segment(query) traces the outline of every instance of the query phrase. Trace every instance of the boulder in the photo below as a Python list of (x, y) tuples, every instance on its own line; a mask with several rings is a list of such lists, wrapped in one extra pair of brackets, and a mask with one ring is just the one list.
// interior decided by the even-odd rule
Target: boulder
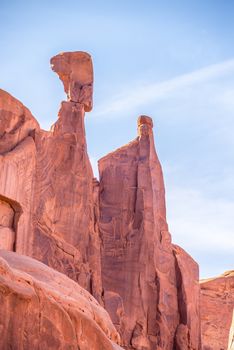
[(0, 321), (0, 348), (4, 350), (15, 349), (13, 350), (24, 349), (53, 349), (70, 350), (74, 349), (87, 350), (113, 350), (122, 349), (117, 344), (120, 340), (119, 336), (112, 323), (108, 314), (88, 292), (66, 276), (31, 258), (4, 250), (0, 250), (0, 300), (1, 304)]

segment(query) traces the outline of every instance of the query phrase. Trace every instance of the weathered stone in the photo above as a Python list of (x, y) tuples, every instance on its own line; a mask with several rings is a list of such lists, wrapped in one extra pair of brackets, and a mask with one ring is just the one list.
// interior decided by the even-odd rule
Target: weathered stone
[(69, 100), (74, 102), (78, 102), (83, 104), (86, 112), (89, 112), (92, 108), (93, 81), (93, 70), (91, 56), (85, 52), (78, 51), (76, 52), (67, 52), (54, 56), (51, 60), (51, 65), (53, 70), (58, 74), (64, 85), (64, 89), (67, 94)]
[[(50, 131), (41, 130), (32, 115), (20, 102), (4, 91), (0, 91), (0, 199), (9, 204), (13, 209), (13, 224), (0, 228), (1, 241), (0, 246), (35, 258), (64, 273), (79, 283), (96, 297), (101, 302), (102, 287), (101, 282), (100, 243), (98, 228), (97, 192), (93, 182), (93, 174), (87, 151), (84, 122), (85, 110), (91, 109), (92, 91), (93, 74), (91, 58), (88, 54), (79, 52), (58, 55), (52, 59), (54, 69), (64, 81), (66, 91), (73, 96), (77, 91), (77, 86), (81, 91), (78, 97), (62, 103), (58, 119)], [(84, 91), (89, 91), (88, 96)]]
[(201, 293), (201, 301), (200, 305), (201, 321), (202, 345), (202, 350), (224, 350), (228, 349), (228, 345), (229, 333), (231, 333), (231, 328), (234, 306), (234, 271), (229, 271), (218, 277), (200, 281)]
[(120, 342), (119, 336), (114, 327), (107, 313), (88, 292), (83, 289), (76, 283), (68, 278), (64, 275), (31, 258), (2, 250), (0, 250), (0, 301), (1, 305), (0, 320), (0, 346), (1, 350), (15, 349), (54, 349), (107, 350), (122, 349), (115, 344)]
[(5, 91), (0, 89), (0, 155), (10, 151), (17, 145), (36, 130), (39, 129), (39, 125), (28, 109), (19, 101)]
[[(176, 269), (176, 261), (166, 220), (165, 195), (162, 171), (155, 149), (152, 129), (153, 125), (152, 119), (146, 116), (141, 116), (138, 120), (138, 138), (127, 145), (111, 153), (99, 161), (100, 181), (100, 231), (103, 243), (102, 256), (102, 271), (105, 305), (122, 337), (125, 349), (149, 350), (158, 349), (172, 350), (175, 343), (175, 335), (180, 322), (185, 322), (190, 337), (192, 326), (197, 329), (192, 333), (199, 335), (198, 294), (199, 296), (197, 265), (189, 264), (197, 271), (189, 278), (190, 287), (197, 286), (194, 290), (195, 302), (194, 311), (189, 304), (185, 319), (181, 320), (180, 310), (181, 306), (178, 302), (178, 279), (177, 274), (183, 272)], [(179, 261), (182, 271), (185, 265), (184, 256), (179, 256)], [(199, 339), (194, 339), (190, 341), (197, 346), (196, 350), (200, 349)], [(183, 285), (188, 293), (186, 280)]]

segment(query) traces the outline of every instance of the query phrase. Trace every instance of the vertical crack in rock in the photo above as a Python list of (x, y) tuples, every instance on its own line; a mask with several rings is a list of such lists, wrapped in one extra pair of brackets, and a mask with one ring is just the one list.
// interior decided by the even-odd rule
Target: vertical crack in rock
[(201, 349), (200, 309), (199, 311), (200, 298), (199, 277), (199, 271), (197, 263), (181, 248), (179, 246), (173, 245), (173, 252), (175, 260), (175, 265), (177, 285), (178, 306), (179, 312), (179, 324), (176, 331), (175, 338), (175, 346), (176, 350), (182, 350), (186, 348), (190, 350)]
[(52, 68), (59, 76), (63, 83), (68, 100), (62, 102), (57, 121), (49, 131), (42, 130), (36, 120), (25, 106), (9, 94), (0, 89), (0, 194), (21, 205), (23, 213), (18, 221), (17, 238), (14, 244), (10, 244), (9, 249), (14, 249), (19, 253), (29, 255), (51, 266), (75, 280), (92, 293), (102, 303), (101, 265), (100, 260), (100, 241), (98, 229), (98, 209), (97, 196), (98, 188), (93, 182), (93, 174), (87, 151), (84, 120), (85, 112), (92, 110), (93, 80), (93, 70), (91, 56), (83, 51), (60, 53), (51, 59)]
[[(153, 126), (152, 119), (146, 116), (141, 116), (138, 120), (138, 138), (127, 145), (111, 153), (99, 161), (100, 181), (100, 231), (103, 242), (102, 257), (102, 272), (104, 292), (115, 293), (122, 299), (124, 311), (120, 321), (119, 330), (123, 339), (123, 345), (128, 349), (153, 349), (161, 344), (165, 344), (165, 349), (169, 348), (172, 343), (176, 326), (177, 313), (176, 308), (177, 302), (176, 287), (173, 287), (173, 276), (171, 286), (164, 276), (160, 269), (164, 259), (159, 257), (159, 233), (167, 228), (165, 216), (164, 189), (161, 168), (154, 148), (152, 128)], [(170, 316), (166, 317), (163, 302), (166, 284), (169, 289), (175, 308)], [(113, 305), (106, 303), (106, 307), (110, 314), (114, 317)], [(155, 276), (158, 276), (158, 288)], [(127, 238), (127, 245), (124, 244)]]

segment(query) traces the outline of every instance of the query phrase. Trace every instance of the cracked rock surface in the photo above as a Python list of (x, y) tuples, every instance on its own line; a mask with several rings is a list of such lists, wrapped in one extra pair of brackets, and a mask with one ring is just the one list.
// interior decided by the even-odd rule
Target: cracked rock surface
[(201, 301), (200, 305), (202, 338), (203, 350), (217, 350), (224, 349), (233, 350), (234, 348), (234, 296), (234, 270), (223, 273), (223, 275), (205, 280), (201, 280), (200, 284), (201, 290)]
[(4, 250), (0, 250), (0, 301), (1, 305), (0, 320), (0, 349), (5, 350), (12, 349), (16, 350), (21, 349), (40, 349), (38, 350), (51, 349), (107, 350), (122, 349), (116, 344), (120, 341), (119, 336), (114, 327), (110, 319), (108, 314), (88, 292), (66, 276), (54, 270), (34, 259)]

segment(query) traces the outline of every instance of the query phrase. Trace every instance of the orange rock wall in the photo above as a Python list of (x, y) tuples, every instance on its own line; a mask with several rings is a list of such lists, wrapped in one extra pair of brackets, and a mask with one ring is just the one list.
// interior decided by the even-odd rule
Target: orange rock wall
[[(4, 91), (0, 90), (0, 193), (1, 207), (5, 209), (9, 204), (13, 212), (12, 222), (0, 225), (0, 230), (2, 237), (1, 248), (5, 248), (31, 256), (64, 273), (76, 281), (97, 298), (101, 302), (102, 287), (101, 282), (100, 247), (99, 234), (96, 223), (98, 219), (95, 214), (95, 192), (96, 185), (93, 179), (93, 174), (87, 151), (84, 122), (85, 110), (90, 110), (92, 106), (92, 61), (88, 54), (81, 52), (60, 54), (52, 59), (54, 71), (58, 73), (60, 77), (66, 77), (66, 83), (69, 87), (69, 98), (67, 102), (62, 102), (57, 121), (50, 131), (41, 130), (38, 124), (29, 111), (20, 102)], [(63, 72), (70, 64), (69, 72)], [(83, 73), (77, 76), (77, 71)], [(70, 98), (75, 96), (74, 101)]]
[[(202, 280), (200, 284), (201, 288), (201, 301), (200, 305), (202, 338), (203, 350), (207, 350), (233, 349), (233, 326), (232, 322), (234, 307), (234, 271), (229, 271), (218, 277), (206, 280)], [(229, 343), (229, 349), (228, 348), (228, 341)]]
[[(152, 129), (152, 120), (147, 117), (141, 117), (138, 122), (138, 128), (139, 136), (136, 140), (108, 155), (99, 161), (100, 181), (100, 233), (103, 244), (102, 255), (102, 271), (105, 305), (122, 337), (124, 346), (128, 349), (174, 349), (175, 339), (180, 322), (186, 327), (187, 337), (191, 339), (185, 347), (180, 347), (179, 342), (176, 349), (200, 349), (199, 330), (199, 304), (198, 270), (196, 264), (190, 260), (190, 265), (195, 271), (189, 280), (190, 287), (195, 288), (193, 292), (195, 307), (186, 308), (186, 317), (180, 314), (181, 308), (179, 297), (181, 286), (178, 286), (178, 272), (175, 266), (176, 262), (166, 221), (165, 198), (164, 184), (161, 167), (155, 150)], [(178, 265), (185, 265), (188, 260), (187, 256), (181, 255)], [(186, 293), (191, 293), (185, 284)], [(184, 273), (183, 266), (179, 273)]]
[(0, 250), (0, 301), (1, 305), (0, 318), (0, 350), (38, 349), (42, 350), (47, 349), (76, 350), (74, 349), (87, 350), (122, 350), (117, 344), (120, 340), (118, 335), (107, 313), (90, 294), (73, 281), (64, 275), (33, 259), (28, 257), (4, 250)]

